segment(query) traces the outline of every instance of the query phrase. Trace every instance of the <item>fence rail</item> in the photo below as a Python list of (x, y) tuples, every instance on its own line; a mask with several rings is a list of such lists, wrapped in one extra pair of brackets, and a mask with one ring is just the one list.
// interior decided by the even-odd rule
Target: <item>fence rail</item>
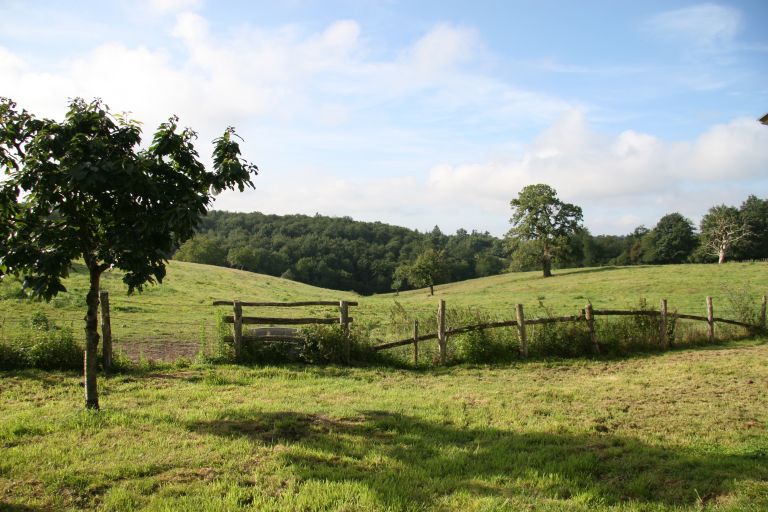
[[(241, 306), (250, 307), (291, 307), (314, 306), (339, 306), (341, 301), (305, 301), (301, 302), (240, 302)], [(217, 300), (213, 302), (213, 306), (221, 306), (225, 305), (232, 306), (239, 301)], [(358, 302), (352, 301), (346, 301), (348, 306), (358, 306)]]
[(456, 335), (481, 330), (508, 327), (517, 327), (521, 356), (527, 357), (528, 350), (525, 326), (557, 323), (562, 322), (586, 322), (592, 342), (594, 353), (599, 354), (600, 348), (595, 329), (594, 316), (646, 316), (659, 318), (659, 333), (661, 348), (669, 348), (669, 340), (667, 336), (667, 324), (669, 320), (681, 319), (707, 322), (710, 341), (714, 341), (714, 327), (716, 323), (739, 326), (754, 332), (766, 330), (766, 306), (768, 298), (763, 295), (757, 325), (735, 320), (717, 317), (713, 315), (712, 297), (706, 297), (707, 316), (702, 316), (669, 312), (666, 298), (661, 300), (659, 311), (649, 310), (621, 310), (611, 309), (595, 310), (590, 303), (577, 315), (525, 319), (522, 304), (516, 304), (516, 320), (497, 321), (451, 328), (447, 328), (445, 318), (445, 300), (440, 300), (437, 317), (437, 333), (418, 335), (418, 321), (414, 321), (414, 336), (373, 346), (375, 352), (413, 344), (414, 362), (418, 362), (418, 343), (437, 338), (440, 352), (440, 360), (443, 364), (447, 358), (446, 349), (448, 336)]

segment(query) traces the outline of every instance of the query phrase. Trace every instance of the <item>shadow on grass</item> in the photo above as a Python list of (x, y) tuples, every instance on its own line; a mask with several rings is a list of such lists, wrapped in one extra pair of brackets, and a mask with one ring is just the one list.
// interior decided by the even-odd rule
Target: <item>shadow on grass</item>
[(38, 507), (34, 507), (26, 505), (19, 504), (7, 503), (3, 501), (0, 501), (0, 511), (7, 512), (34, 512), (46, 510), (46, 509)]
[[(553, 277), (570, 275), (575, 274), (585, 274), (598, 273), (619, 270), (625, 269), (627, 267), (615, 266), (602, 266), (604, 267), (582, 268), (561, 269), (553, 271)], [(639, 266), (639, 265), (632, 268), (642, 268), (645, 266)]]
[(515, 496), (525, 499), (534, 496), (565, 500), (579, 496), (579, 500), (610, 505), (630, 501), (662, 505), (692, 505), (705, 503), (731, 491), (739, 482), (768, 480), (768, 459), (763, 451), (745, 455), (703, 454), (678, 448), (648, 445), (636, 439), (611, 434), (521, 433), (494, 428), (465, 428), (449, 423), (433, 423), (416, 417), (380, 411), (363, 412), (359, 417), (340, 419), (291, 412), (267, 413), (253, 411), (237, 413), (224, 419), (188, 424), (190, 431), (229, 438), (246, 438), (255, 443), (285, 444), (287, 448), (279, 453), (291, 472), (303, 482), (358, 482), (368, 487), (386, 508), (399, 509), (421, 508), (433, 505), (437, 497), (458, 493), (503, 499)]

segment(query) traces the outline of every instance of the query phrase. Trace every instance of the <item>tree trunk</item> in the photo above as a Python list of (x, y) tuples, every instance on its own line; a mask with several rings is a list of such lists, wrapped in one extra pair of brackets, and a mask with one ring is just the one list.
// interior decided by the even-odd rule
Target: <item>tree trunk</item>
[(98, 343), (99, 342), (98, 325), (98, 316), (100, 277), (102, 271), (96, 263), (89, 263), (88, 265), (90, 276), (90, 287), (86, 297), (87, 309), (85, 332), (86, 338), (84, 368), (85, 405), (86, 409), (99, 410), (97, 383)]
[(551, 256), (548, 254), (544, 254), (542, 258), (543, 276), (544, 277), (550, 277), (552, 276), (551, 269)]
[(725, 261), (726, 256), (726, 252), (724, 248), (720, 248), (718, 252), (718, 264), (723, 264)]

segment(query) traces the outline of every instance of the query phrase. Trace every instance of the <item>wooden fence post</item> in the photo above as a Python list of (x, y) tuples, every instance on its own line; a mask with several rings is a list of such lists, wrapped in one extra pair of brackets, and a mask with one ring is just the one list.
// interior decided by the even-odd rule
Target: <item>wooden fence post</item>
[(597, 338), (594, 323), (593, 305), (590, 303), (586, 305), (584, 311), (585, 317), (589, 331), (590, 337), (593, 347), (594, 352), (598, 355), (600, 354), (600, 350)]
[(234, 337), (233, 335), (234, 340), (235, 360), (239, 362), (241, 360), (242, 352), (242, 305), (240, 301), (236, 300), (234, 302)]
[(348, 301), (340, 301), (339, 305), (340, 313), (340, 322), (344, 339), (344, 354), (343, 354), (345, 363), (349, 364), (351, 357), (351, 342), (349, 334), (349, 320)]
[(102, 350), (103, 362), (103, 366), (105, 371), (111, 370), (113, 354), (111, 326), (110, 313), (109, 296), (107, 290), (100, 290), (99, 297), (101, 308), (101, 325), (103, 346)]
[(524, 319), (524, 312), (522, 304), (516, 304), (516, 310), (517, 324), (519, 336), (520, 348), (521, 357), (528, 358), (528, 347), (526, 331)]
[(714, 319), (713, 302), (711, 296), (707, 296), (706, 299), (707, 314), (708, 332), (708, 338), (710, 343), (715, 342)]
[(760, 318), (759, 320), (761, 329), (764, 333), (766, 330), (766, 309), (768, 301), (768, 296), (763, 295), (761, 305), (760, 314)]
[(667, 315), (668, 311), (667, 306), (667, 299), (661, 299), (660, 310), (660, 345), (663, 350), (669, 348), (669, 340), (667, 330)]
[(413, 327), (413, 357), (414, 365), (418, 365), (418, 358), (419, 354), (418, 347), (419, 325), (418, 319), (415, 319)]
[(440, 364), (444, 365), (447, 361), (447, 340), (445, 320), (445, 300), (441, 299), (439, 303), (438, 312), (438, 340), (440, 356)]

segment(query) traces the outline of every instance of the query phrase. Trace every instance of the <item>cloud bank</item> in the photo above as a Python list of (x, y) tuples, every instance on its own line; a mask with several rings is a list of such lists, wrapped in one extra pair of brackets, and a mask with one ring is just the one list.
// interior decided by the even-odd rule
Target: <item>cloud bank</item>
[[(494, 59), (476, 29), (440, 22), (403, 47), (385, 50), (368, 41), (363, 27), (355, 20), (338, 20), (313, 33), (293, 25), (264, 29), (244, 24), (223, 34), (212, 30), (207, 19), (196, 11), (201, 2), (185, 0), (148, 0), (147, 5), (169, 23), (161, 46), (132, 45), (110, 39), (52, 65), (38, 63), (17, 50), (0, 47), (0, 91), (39, 115), (61, 117), (68, 97), (102, 97), (115, 111), (131, 110), (134, 117), (143, 121), (148, 132), (170, 115), (179, 114), (183, 122), (198, 129), (204, 142), (232, 123), (245, 138), (244, 153), (262, 168), (255, 191), (244, 194), (224, 193), (216, 207), (230, 210), (343, 215), (428, 229), (436, 224), (449, 231), (465, 226), (501, 234), (506, 230), (510, 201), (524, 185), (543, 182), (554, 186), (564, 199), (581, 205), (593, 232), (626, 233), (639, 223), (652, 224), (667, 211), (678, 211), (695, 218), (716, 202), (740, 202), (749, 193), (766, 194), (768, 161), (768, 129), (747, 118), (703, 128), (698, 136), (672, 142), (630, 128), (619, 133), (603, 133), (590, 124), (592, 106), (502, 80), (489, 71)], [(687, 10), (671, 11), (650, 20), (648, 28), (660, 37), (683, 38), (698, 49), (731, 44), (742, 23), (739, 12), (708, 4)]]

